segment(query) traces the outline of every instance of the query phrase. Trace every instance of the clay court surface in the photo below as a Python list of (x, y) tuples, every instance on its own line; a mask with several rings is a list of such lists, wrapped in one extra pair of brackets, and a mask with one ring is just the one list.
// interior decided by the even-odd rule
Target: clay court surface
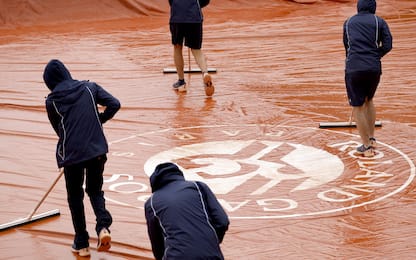
[[(150, 194), (148, 177), (158, 162), (173, 161), (181, 166), (187, 178), (205, 181), (214, 190), (230, 217), (231, 225), (222, 245), (225, 259), (414, 259), (416, 252), (416, 194), (415, 190), (416, 130), (416, 30), (416, 0), (379, 0), (377, 14), (388, 22), (393, 36), (393, 50), (384, 58), (382, 80), (375, 98), (378, 119), (383, 123), (375, 132), (379, 142), (377, 156), (371, 159), (356, 157), (353, 151), (360, 142), (356, 128), (320, 129), (318, 123), (348, 121), (351, 110), (347, 103), (344, 85), (344, 51), (342, 43), (342, 24), (346, 18), (356, 13), (356, 2), (322, 0), (310, 5), (280, 0), (214, 0), (205, 10), (204, 50), (210, 66), (218, 71), (212, 76), (217, 90), (212, 98), (205, 97), (200, 74), (186, 74), (189, 92), (179, 94), (170, 88), (177, 74), (163, 74), (163, 68), (173, 68), (172, 50), (168, 25), (169, 11), (168, 1), (156, 0), (91, 1), (3, 0), (0, 4), (0, 224), (28, 216), (58, 175), (55, 159), (56, 136), (48, 121), (44, 105), (45, 96), (49, 93), (42, 80), (43, 68), (50, 59), (58, 58), (66, 64), (74, 78), (95, 81), (121, 100), (122, 107), (114, 119), (104, 125), (110, 148), (105, 174), (104, 190), (114, 222), (111, 228), (113, 240), (111, 252), (100, 253), (95, 250), (96, 238), (94, 232), (95, 219), (87, 196), (85, 200), (88, 229), (91, 237), (91, 259), (153, 259), (143, 211), (144, 202)], [(63, 177), (39, 208), (38, 213), (59, 209), (62, 215), (0, 232), (0, 259), (77, 259), (69, 250), (74, 238)]]

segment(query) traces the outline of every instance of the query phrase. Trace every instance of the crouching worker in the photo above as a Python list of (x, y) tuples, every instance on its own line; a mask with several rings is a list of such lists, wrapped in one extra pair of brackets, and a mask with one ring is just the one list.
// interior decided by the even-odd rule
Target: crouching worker
[[(111, 239), (109, 227), (112, 223), (112, 216), (105, 206), (104, 192), (102, 191), (104, 166), (107, 160), (108, 146), (103, 130), (102, 124), (111, 119), (120, 108), (119, 101), (97, 84), (92, 82), (74, 80), (65, 65), (60, 60), (51, 60), (45, 68), (43, 76), (44, 82), (51, 91), (46, 100), (46, 108), (49, 120), (59, 139), (56, 150), (56, 157), (59, 169), (64, 167), (64, 172), (67, 194), (67, 199), (71, 213), (75, 236), (71, 250), (81, 256), (89, 256), (89, 235), (87, 231), (83, 200), (84, 196), (83, 184), (86, 177), (86, 190), (96, 217), (96, 224), (95, 228), (98, 238), (98, 251), (109, 251)], [(104, 111), (100, 113), (97, 105), (105, 106)]]
[(229, 220), (227, 215), (217, 200), (214, 194), (206, 184), (198, 181), (186, 181), (181, 170), (174, 164), (169, 162), (160, 164), (156, 167), (154, 172), (150, 177), (150, 182), (152, 189), (152, 196), (145, 202), (145, 213), (148, 229), (148, 233), (151, 243), (154, 256), (157, 260), (162, 259), (224, 259), (219, 243), (221, 243), (229, 225)]

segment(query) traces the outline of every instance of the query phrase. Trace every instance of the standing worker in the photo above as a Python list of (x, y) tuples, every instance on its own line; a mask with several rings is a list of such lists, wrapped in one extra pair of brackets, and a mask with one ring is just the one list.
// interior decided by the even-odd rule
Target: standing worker
[(169, 0), (170, 8), (170, 28), (172, 43), (174, 47), (174, 61), (178, 77), (178, 81), (173, 84), (173, 88), (181, 92), (186, 91), (186, 83), (184, 77), (184, 69), (183, 46), (184, 45), (190, 48), (196, 62), (201, 70), (206, 96), (212, 96), (215, 91), (211, 76), (208, 72), (207, 60), (201, 49), (203, 36), (203, 17), (202, 8), (209, 4), (210, 0)]
[[(86, 181), (86, 190), (96, 217), (96, 225), (95, 229), (98, 237), (98, 251), (108, 251), (111, 246), (111, 237), (109, 228), (112, 223), (112, 216), (105, 206), (104, 192), (102, 191), (104, 166), (107, 160), (108, 146), (103, 130), (102, 124), (111, 119), (120, 108), (119, 101), (97, 84), (93, 82), (74, 80), (65, 65), (60, 60), (51, 60), (45, 68), (43, 76), (44, 82), (51, 91), (46, 100), (46, 108), (49, 120), (59, 138), (56, 151), (56, 157), (59, 168), (64, 167), (64, 172), (68, 202), (71, 213), (75, 236), (71, 250), (81, 256), (89, 256), (89, 235), (87, 231), (83, 199), (84, 195), (83, 184), (85, 175)], [(104, 111), (100, 113), (97, 105), (105, 106)]]
[(353, 112), (362, 142), (361, 146), (357, 147), (357, 153), (367, 157), (372, 157), (375, 153), (376, 140), (374, 136), (375, 128), (376, 114), (373, 99), (382, 73), (381, 58), (389, 52), (392, 48), (392, 37), (387, 22), (375, 14), (376, 10), (376, 0), (358, 0), (357, 5), (358, 13), (346, 20), (343, 26), (343, 40), (346, 53), (345, 82), (349, 103), (353, 108)]
[(205, 259), (220, 260), (224, 258), (220, 248), (221, 243), (229, 225), (229, 221), (228, 217), (216, 198), (214, 194), (206, 184), (202, 182), (185, 180), (182, 172), (176, 164), (167, 162), (158, 165), (153, 173), (150, 177), (150, 182), (152, 190), (152, 196), (145, 202), (145, 213), (148, 229), (148, 233), (151, 243), (154, 256), (157, 260), (166, 259)]

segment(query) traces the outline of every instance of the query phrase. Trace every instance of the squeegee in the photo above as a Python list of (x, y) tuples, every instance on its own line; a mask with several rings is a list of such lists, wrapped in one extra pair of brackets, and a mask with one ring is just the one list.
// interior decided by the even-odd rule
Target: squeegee
[[(319, 124), (319, 128), (343, 128), (352, 127), (356, 127), (356, 122), (320, 122)], [(375, 123), (375, 127), (380, 127), (382, 126), (382, 122), (380, 121), (376, 121)]]
[[(352, 121), (353, 115), (353, 111), (352, 109), (351, 114), (349, 120), (350, 121), (340, 122), (320, 122), (319, 124), (319, 128), (341, 128), (356, 127), (356, 122)], [(380, 121), (375, 121), (375, 127), (380, 127), (382, 126), (382, 122)]]
[(57, 209), (35, 215), (36, 212), (40, 206), (54, 187), (63, 174), (64, 173), (64, 169), (62, 168), (58, 176), (53, 183), (49, 189), (38, 203), (36, 206), (28, 216), (24, 218), (22, 218), (6, 223), (0, 225), (0, 232), (11, 228), (16, 227), (34, 222), (40, 220), (48, 218), (55, 216), (60, 215), (60, 211)]

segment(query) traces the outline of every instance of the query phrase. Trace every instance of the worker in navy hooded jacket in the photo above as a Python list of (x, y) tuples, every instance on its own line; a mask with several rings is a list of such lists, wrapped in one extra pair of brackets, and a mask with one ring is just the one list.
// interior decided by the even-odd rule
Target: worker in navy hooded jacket
[(183, 45), (188, 46), (194, 57), (196, 62), (201, 70), (206, 96), (212, 96), (215, 90), (212, 80), (212, 78), (208, 71), (207, 59), (202, 51), (203, 33), (203, 21), (204, 19), (202, 9), (210, 3), (210, 0), (168, 0), (170, 7), (170, 16), (169, 23), (171, 35), (171, 41), (173, 45), (173, 56), (178, 78), (178, 79), (172, 86), (174, 90), (178, 90), (180, 92), (187, 92), (186, 83), (184, 77), (184, 70)]
[(156, 167), (154, 172), (150, 177), (150, 181), (153, 195), (145, 202), (145, 214), (147, 222), (148, 232), (152, 247), (153, 253), (156, 259), (178, 259), (182, 260), (193, 259), (224, 259), (219, 245), (222, 241), (226, 231), (228, 230), (229, 222), (227, 215), (208, 186), (204, 183), (195, 181), (186, 181), (181, 170), (173, 163), (168, 162), (160, 164)]
[(376, 0), (358, 0), (357, 5), (358, 13), (346, 20), (343, 26), (343, 40), (346, 53), (345, 82), (350, 105), (352, 106), (358, 130), (363, 144), (357, 148), (357, 153), (367, 157), (374, 156), (375, 150), (376, 140), (374, 136), (376, 116), (375, 107), (373, 102), (373, 98), (379, 83), (382, 72), (381, 59), (384, 56), (392, 49), (392, 37), (388, 25), (385, 20), (376, 15)]
[[(86, 228), (86, 224), (83, 201), (84, 195), (83, 186), (85, 174), (86, 182), (86, 191), (88, 195), (96, 217), (96, 230), (98, 238), (98, 251), (105, 251), (109, 249), (111, 239), (109, 227), (112, 223), (112, 217), (105, 205), (104, 192), (102, 191), (104, 166), (107, 160), (108, 146), (103, 130), (102, 124), (111, 119), (120, 108), (120, 104), (118, 100), (94, 82), (75, 80), (62, 62), (54, 59), (49, 62), (45, 68), (43, 76), (44, 82), (51, 91), (46, 100), (46, 108), (49, 120), (59, 138), (56, 150), (56, 157), (59, 168), (64, 167), (64, 173), (66, 184), (68, 204), (71, 212), (75, 235), (74, 242), (72, 246), (73, 251), (83, 256), (89, 255), (89, 235)], [(99, 112), (98, 105), (105, 106), (104, 112)]]

